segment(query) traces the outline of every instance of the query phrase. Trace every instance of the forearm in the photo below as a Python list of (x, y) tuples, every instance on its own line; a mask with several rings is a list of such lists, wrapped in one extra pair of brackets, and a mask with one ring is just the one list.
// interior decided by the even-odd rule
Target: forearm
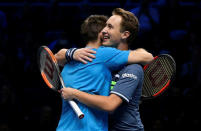
[[(64, 66), (66, 63), (71, 61), (75, 59), (73, 59), (74, 52), (78, 49), (74, 48), (69, 48), (71, 49), (62, 49), (55, 54), (56, 60), (57, 58), (58, 63), (60, 66)], [(76, 58), (75, 60), (77, 60)]]
[(151, 62), (154, 58), (152, 54), (141, 48), (130, 52), (128, 59), (128, 63), (130, 64), (135, 63), (139, 63), (143, 65), (145, 65)]
[(108, 96), (102, 96), (89, 94), (75, 89), (73, 94), (73, 98), (76, 99), (82, 103), (87, 105), (88, 106), (99, 109), (107, 111), (109, 110), (107, 108), (109, 103), (108, 102)]
[(115, 110), (122, 102), (121, 98), (115, 95), (116, 96), (112, 95), (108, 96), (95, 95), (89, 94), (85, 92), (80, 91), (75, 89), (73, 89), (73, 94), (72, 98), (76, 99), (82, 103), (87, 105), (88, 106), (102, 110), (109, 112), (111, 112)]
[(97, 52), (90, 49), (92, 48), (83, 48), (79, 49), (73, 48), (69, 48), (71, 49), (62, 49), (55, 54), (56, 60), (57, 58), (58, 63), (60, 66), (64, 66), (66, 63), (71, 61), (74, 60), (81, 62), (85, 64), (87, 64), (87, 61), (91, 61), (90, 62), (96, 57), (92, 54), (94, 54)]
[(64, 66), (67, 61), (66, 62), (65, 54), (67, 50), (68, 49), (62, 49), (55, 54), (55, 58), (56, 58), (59, 66)]

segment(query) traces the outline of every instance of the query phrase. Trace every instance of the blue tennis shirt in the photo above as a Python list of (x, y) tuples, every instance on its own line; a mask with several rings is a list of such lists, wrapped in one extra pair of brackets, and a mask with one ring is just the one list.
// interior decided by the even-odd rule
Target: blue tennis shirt
[[(88, 93), (93, 94), (107, 96), (109, 95), (111, 78), (111, 71), (118, 70), (126, 64), (128, 60), (129, 51), (121, 51), (114, 48), (106, 47), (100, 47), (97, 49), (92, 49), (96, 51), (95, 57), (97, 58), (87, 64), (83, 64), (79, 62), (73, 61), (65, 65), (63, 70), (61, 74), (64, 81), (65, 86), (74, 88)], [(80, 120), (76, 115), (68, 103), (68, 102), (62, 99), (62, 111), (59, 123), (56, 131), (108, 131), (108, 113), (103, 111), (91, 108), (77, 101), (76, 102), (82, 111), (86, 116)]]

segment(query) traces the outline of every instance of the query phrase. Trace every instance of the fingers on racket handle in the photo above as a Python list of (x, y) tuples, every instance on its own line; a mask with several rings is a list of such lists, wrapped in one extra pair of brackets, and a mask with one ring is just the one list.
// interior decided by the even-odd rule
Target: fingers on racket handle
[(84, 118), (84, 114), (83, 113), (78, 106), (73, 100), (68, 100), (69, 103), (78, 117), (80, 119)]

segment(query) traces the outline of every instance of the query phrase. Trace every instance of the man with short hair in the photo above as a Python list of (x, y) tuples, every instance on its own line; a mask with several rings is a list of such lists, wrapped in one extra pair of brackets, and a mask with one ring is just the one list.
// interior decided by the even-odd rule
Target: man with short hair
[[(99, 47), (95, 46), (94, 42), (87, 41), (93, 49), (97, 47), (96, 59), (89, 63), (85, 65), (79, 63), (71, 62), (65, 66), (62, 72), (62, 76), (65, 81), (70, 83), (64, 85), (67, 87), (74, 87), (72, 88), (62, 88), (62, 95), (65, 99), (69, 99), (73, 98), (89, 106), (96, 107), (107, 111), (111, 111), (122, 103), (123, 99), (116, 94), (112, 94), (108, 96), (109, 90), (108, 79), (110, 82), (111, 78), (110, 72), (108, 72), (108, 68), (111, 71), (118, 69), (123, 66), (127, 63), (141, 63), (145, 64), (153, 60), (153, 56), (149, 53), (142, 49), (137, 50), (133, 51), (120, 51), (113, 48), (109, 48)], [(103, 36), (103, 43), (108, 43), (112, 45), (118, 44), (118, 46), (125, 45), (130, 37), (130, 32), (126, 29), (120, 31), (121, 16), (120, 18), (119, 15), (116, 15), (116, 18), (112, 16), (107, 22), (105, 27), (102, 32)], [(86, 118), (83, 119), (89, 118), (86, 124), (79, 127), (79, 125), (82, 121), (77, 120), (77, 130), (82, 127), (82, 129), (86, 126), (88, 130), (108, 130), (107, 125), (105, 125), (103, 129), (103, 123), (107, 123), (107, 118), (104, 113), (99, 110), (94, 110), (89, 107), (87, 111)], [(101, 64), (102, 68), (97, 71), (92, 65), (89, 70), (86, 70), (85, 66), (88, 67), (91, 65), (95, 64)], [(112, 103), (107, 103), (107, 105), (114, 105), (114, 108), (112, 107), (106, 108), (108, 107), (104, 105), (106, 99), (111, 100)], [(86, 106), (79, 103), (79, 106), (81, 106), (81, 110), (85, 113)], [(62, 60), (63, 56), (58, 53), (56, 56), (58, 60)], [(77, 79), (74, 73), (79, 72), (81, 80)], [(86, 81), (88, 85), (83, 85), (79, 83), (83, 81), (82, 80)], [(65, 71), (65, 67), (69, 67), (67, 73), (63, 71)], [(138, 77), (133, 75), (127, 75), (133, 78)], [(73, 81), (69, 80), (70, 76), (74, 78)], [(137, 80), (141, 80), (143, 76), (140, 76)], [(68, 123), (62, 123), (67, 125), (70, 121), (64, 120)], [(82, 68), (75, 67), (80, 64)], [(96, 76), (94, 80), (90, 78)], [(105, 90), (105, 93), (101, 92), (101, 90)], [(103, 62), (100, 61), (100, 56), (102, 60), (103, 58)], [(93, 116), (95, 117), (88, 117), (87, 115)], [(91, 75), (91, 77), (87, 77), (87, 75)], [(101, 101), (102, 97), (105, 100)], [(62, 119), (67, 119), (66, 116)], [(88, 71), (87, 74), (83, 72)], [(138, 24), (137, 22), (133, 24)], [(105, 74), (105, 69), (107, 72)], [(71, 74), (67, 77), (65, 76)], [(100, 77), (103, 75), (105, 77)], [(75, 119), (74, 117), (71, 121)], [(103, 67), (106, 66), (106, 69)], [(113, 104), (113, 103), (117, 103), (118, 104)], [(141, 88), (139, 85), (139, 89)], [(71, 130), (73, 129), (67, 128)], [(90, 24), (87, 25), (90, 26)], [(78, 83), (75, 82), (78, 81)]]

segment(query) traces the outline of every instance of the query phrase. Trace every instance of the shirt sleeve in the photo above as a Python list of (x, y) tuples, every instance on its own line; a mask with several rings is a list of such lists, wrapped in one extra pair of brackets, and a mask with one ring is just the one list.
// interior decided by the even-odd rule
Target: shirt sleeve
[(137, 64), (131, 64), (133, 65), (129, 65), (120, 71), (120, 77), (113, 89), (112, 89), (110, 93), (113, 94), (115, 94), (119, 96), (124, 100), (127, 102), (129, 102), (132, 98), (132, 96), (139, 84), (139, 82), (141, 82), (143, 78), (142, 79), (143, 75), (143, 70), (141, 66)]
[(121, 51), (117, 49), (113, 48), (108, 48), (108, 46), (106, 50), (105, 50), (107, 55), (107, 59), (105, 59), (105, 65), (112, 71), (118, 70), (120, 69), (128, 63), (128, 58), (130, 51)]

